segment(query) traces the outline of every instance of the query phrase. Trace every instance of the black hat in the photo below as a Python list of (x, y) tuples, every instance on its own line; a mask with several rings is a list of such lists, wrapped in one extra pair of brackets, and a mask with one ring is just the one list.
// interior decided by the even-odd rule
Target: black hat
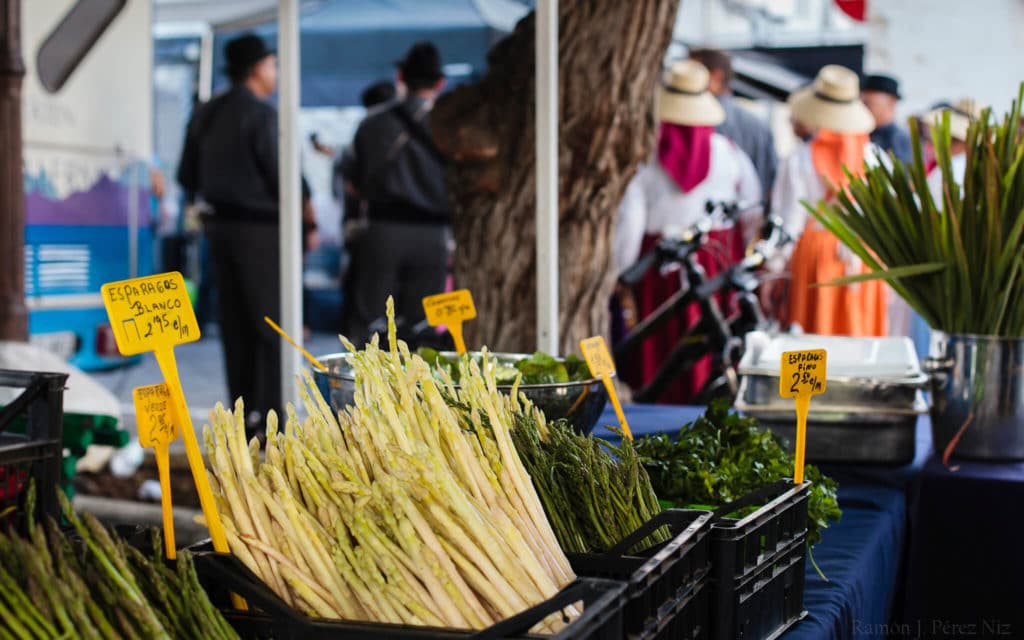
[(375, 83), (364, 89), (361, 95), (361, 102), (366, 109), (390, 101), (396, 96), (396, 90), (395, 85), (389, 80), (383, 80)]
[(899, 92), (899, 81), (888, 75), (877, 74), (875, 75), (869, 75), (865, 77), (862, 83), (861, 91), (874, 91), (888, 94), (894, 96), (897, 100), (902, 98)]
[(413, 79), (435, 82), (443, 77), (440, 54), (435, 45), (425, 41), (414, 44), (408, 51), (403, 60), (397, 61), (397, 65), (406, 81)]
[(263, 39), (253, 34), (246, 34), (230, 40), (225, 46), (224, 52), (227, 63), (225, 69), (228, 75), (233, 78), (238, 78), (246, 75), (253, 66), (268, 56), (276, 54), (274, 50), (267, 47)]

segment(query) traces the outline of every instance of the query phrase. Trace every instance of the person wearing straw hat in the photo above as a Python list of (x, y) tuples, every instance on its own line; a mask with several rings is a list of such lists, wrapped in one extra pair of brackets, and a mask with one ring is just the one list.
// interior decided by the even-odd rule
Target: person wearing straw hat
[[(948, 113), (950, 128), (950, 160), (951, 176), (955, 184), (962, 188), (966, 166), (967, 134), (970, 124), (980, 116), (981, 109), (973, 99), (962, 98), (952, 105), (942, 104), (922, 115), (920, 120), (928, 137), (934, 140), (934, 133), (931, 129), (939, 126)], [(896, 298), (891, 305), (890, 320), (893, 335), (904, 335), (911, 338), (920, 357), (926, 357), (929, 352), (931, 330), (922, 317), (900, 298)], [(943, 171), (933, 163), (926, 178), (930, 196), (941, 211), (945, 196)]]
[[(951, 106), (934, 109), (922, 116), (922, 121), (930, 128), (938, 127), (947, 113), (950, 127), (950, 148), (951, 156), (950, 160), (953, 178), (958, 186), (962, 186), (966, 165), (967, 134), (970, 124), (978, 119), (982, 110), (972, 98), (961, 98)], [(934, 201), (939, 204), (943, 196), (943, 175), (939, 167), (933, 166), (927, 177), (928, 187)]]
[[(849, 183), (848, 172), (854, 176), (864, 175), (865, 163), (883, 161), (880, 150), (870, 142), (869, 135), (875, 128), (874, 118), (860, 99), (859, 80), (855, 72), (837, 65), (827, 65), (820, 70), (812, 85), (792, 94), (788, 102), (794, 117), (816, 131), (814, 137), (795, 151), (782, 165), (773, 192), (773, 211), (782, 218), (785, 230), (795, 242), (790, 246), (789, 267), (792, 277), (785, 320), (811, 333), (862, 336), (881, 336), (887, 333), (886, 288), (881, 281), (871, 281), (843, 287), (812, 287), (817, 283), (860, 272), (865, 268), (856, 257), (809, 214), (803, 204), (827, 202)], [(772, 263), (777, 271), (785, 262), (783, 255)]]
[[(760, 202), (762, 195), (759, 179), (751, 161), (735, 144), (714, 130), (725, 118), (725, 111), (708, 89), (709, 71), (696, 60), (683, 60), (672, 65), (659, 92), (656, 112), (661, 123), (655, 159), (641, 168), (628, 187), (621, 205), (614, 238), (613, 253), (615, 267), (621, 272), (654, 247), (662, 236), (683, 231), (707, 217), (707, 202)], [(726, 220), (717, 221), (706, 250), (699, 251), (698, 258), (710, 275), (720, 269), (722, 264), (742, 258), (746, 240), (759, 229), (761, 212), (748, 211), (736, 224)], [(632, 371), (624, 377), (635, 387), (648, 383), (660, 364), (692, 322), (695, 308), (685, 317), (673, 319), (658, 333), (646, 341)], [(640, 317), (648, 315), (683, 286), (679, 272), (664, 274), (653, 271), (631, 291)], [(687, 384), (677, 382), (659, 401), (684, 403), (704, 381), (696, 368)], [(704, 364), (704, 378), (709, 370)]]

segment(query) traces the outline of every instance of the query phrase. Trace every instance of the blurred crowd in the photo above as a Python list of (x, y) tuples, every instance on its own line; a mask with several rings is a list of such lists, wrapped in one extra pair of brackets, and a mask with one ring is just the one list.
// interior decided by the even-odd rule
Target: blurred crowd
[[(247, 422), (255, 430), (269, 409), (281, 406), (279, 338), (262, 320), (280, 318), (279, 222), (283, 216), (302, 216), (304, 255), (318, 245), (318, 231), (310, 190), (304, 177), (301, 201), (291, 210), (281, 211), (278, 165), (278, 115), (270, 100), (277, 87), (276, 53), (258, 36), (247, 34), (229, 41), (224, 48), (231, 88), (195, 109), (187, 127), (177, 179), (187, 196), (186, 216), (202, 230), (204, 248), (199, 271), (201, 321), (215, 318), (223, 346), (230, 396), (249, 399)], [(338, 150), (311, 139), (316, 151), (334, 158), (334, 190), (344, 202), (344, 239), (348, 260), (342, 279), (344, 294), (344, 326), (333, 327), (357, 343), (367, 339), (390, 294), (396, 299), (396, 313), (410, 326), (423, 321), (422, 297), (444, 290), (450, 254), (450, 217), (442, 159), (429, 134), (428, 116), (445, 83), (440, 56), (435, 45), (424, 41), (411, 47), (397, 64), (395, 82), (383, 81), (365, 89), (362, 98), (367, 111), (350, 145)]]
[[(616, 268), (621, 272), (657, 246), (664, 237), (679, 237), (702, 222), (711, 227), (695, 257), (707, 278), (743, 259), (769, 219), (782, 228), (788, 241), (771, 248), (758, 292), (762, 310), (774, 329), (821, 334), (860, 336), (904, 335), (912, 337), (920, 353), (927, 351), (927, 325), (879, 280), (835, 287), (812, 286), (866, 271), (860, 260), (808, 212), (808, 208), (833, 201), (853, 177), (863, 176), (866, 167), (911, 161), (914, 152), (921, 152), (929, 172), (928, 185), (937, 199), (942, 192), (941, 174), (936, 170), (929, 126), (948, 116), (950, 122), (954, 173), (962, 182), (967, 127), (981, 111), (969, 98), (938, 104), (915, 119), (922, 148), (913, 150), (910, 133), (895, 120), (900, 91), (898, 79), (880, 74), (863, 77), (844, 67), (829, 64), (821, 69), (811, 85), (790, 94), (787, 104), (797, 145), (786, 158), (778, 159), (771, 128), (729, 91), (733, 73), (729, 54), (721, 50), (697, 49), (670, 67), (658, 97), (659, 137), (655, 156), (636, 173), (620, 208), (614, 244)], [(654, 314), (689, 283), (677, 264), (649, 271), (639, 283), (618, 287), (613, 307), (620, 315), (613, 324), (620, 336)], [(626, 375), (634, 389), (648, 384), (697, 321), (700, 309), (693, 304), (688, 312), (666, 323), (644, 343)], [(659, 401), (679, 403), (691, 402), (707, 374), (698, 370), (658, 397)], [(731, 202), (739, 215), (725, 216), (707, 203)], [(735, 312), (735, 298), (719, 300), (726, 315)]]
[[(695, 48), (668, 68), (655, 103), (660, 124), (657, 148), (629, 185), (620, 207), (613, 240), (613, 265), (622, 273), (665, 239), (704, 223), (707, 239), (695, 256), (707, 277), (745, 258), (770, 219), (787, 237), (766, 260), (757, 296), (768, 320), (776, 329), (859, 336), (909, 335), (922, 345), (928, 329), (878, 281), (818, 289), (809, 285), (864, 271), (858, 259), (808, 213), (804, 203), (829, 202), (869, 165), (908, 161), (918, 151), (931, 166), (935, 165), (927, 126), (947, 114), (951, 124), (955, 171), (963, 172), (963, 147), (967, 126), (980, 111), (969, 98), (940, 104), (917, 118), (922, 148), (913, 150), (910, 133), (895, 121), (900, 94), (899, 80), (885, 75), (861, 76), (836, 64), (822, 68), (811, 85), (792, 94), (787, 101), (796, 148), (780, 159), (771, 126), (731, 92), (733, 69), (728, 52)], [(276, 56), (258, 36), (244, 35), (229, 42), (224, 50), (232, 88), (195, 109), (188, 126), (177, 179), (187, 195), (187, 215), (205, 236), (200, 281), (200, 315), (216, 318), (224, 348), (231, 396), (255, 399), (249, 421), (257, 425), (268, 408), (280, 406), (278, 339), (261, 320), (280, 317), (279, 246), (278, 222), (283, 214), (302, 216), (305, 250), (316, 248), (318, 231), (308, 186), (292, 212), (279, 210), (277, 114), (269, 99), (276, 89)], [(357, 342), (370, 337), (388, 294), (395, 297), (397, 314), (408, 331), (424, 322), (420, 298), (446, 288), (452, 244), (443, 160), (429, 132), (429, 112), (446, 85), (439, 52), (433, 44), (424, 41), (411, 47), (397, 64), (395, 78), (368, 86), (361, 97), (366, 112), (350, 144), (336, 148), (310, 137), (314, 150), (332, 159), (334, 196), (343, 203), (344, 268), (341, 279), (344, 315), (338, 329)], [(614, 332), (619, 338), (689, 284), (676, 268), (660, 268), (648, 273), (638, 282), (616, 289)], [(637, 386), (648, 381), (683, 334), (699, 319), (692, 308), (665, 325), (643, 347), (630, 374)], [(691, 399), (696, 383), (677, 388), (661, 400), (679, 402)], [(941, 191), (940, 180), (929, 180), (930, 189)]]

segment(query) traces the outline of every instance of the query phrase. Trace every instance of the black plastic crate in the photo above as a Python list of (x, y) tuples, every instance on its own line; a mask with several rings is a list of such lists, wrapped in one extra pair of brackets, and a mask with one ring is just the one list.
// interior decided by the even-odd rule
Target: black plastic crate
[(708, 575), (693, 584), (674, 604), (673, 608), (658, 619), (654, 625), (646, 630), (644, 638), (656, 638), (660, 640), (707, 640), (711, 638), (710, 617), (710, 603), (711, 587)]
[[(712, 628), (714, 640), (757, 640), (773, 638), (803, 617), (804, 568), (806, 556), (807, 514), (810, 483), (795, 486), (790, 480), (783, 480), (766, 486), (716, 510), (710, 537), (712, 550), (711, 584), (713, 589), (712, 606)], [(737, 520), (726, 516), (740, 510), (760, 505), (755, 511)]]
[(782, 551), (764, 563), (743, 580), (714, 584), (716, 602), (712, 606), (713, 616), (713, 637), (717, 640), (770, 640), (777, 638), (808, 614), (803, 607), (806, 547), (805, 539), (799, 538), (794, 540)]
[[(550, 640), (621, 640), (623, 636), (623, 608), (625, 585), (620, 582), (582, 577), (550, 599), (486, 629), (474, 632), (430, 627), (358, 622), (334, 621), (311, 618), (291, 608), (234, 556), (210, 551), (208, 542), (191, 547), (195, 555), (195, 565), (200, 579), (212, 600), (244, 640), (308, 640), (442, 640), (446, 639), (505, 640), (543, 638)], [(528, 633), (529, 629), (549, 615), (578, 602), (583, 602), (583, 613), (556, 635), (536, 636)], [(234, 611), (228, 604), (228, 592), (236, 593), (245, 599), (252, 611)]]
[[(607, 578), (626, 582), (625, 631), (629, 638), (648, 640), (660, 639), (673, 640), (700, 636), (680, 635), (681, 626), (670, 619), (686, 617), (687, 611), (683, 604), (690, 605), (695, 587), (708, 574), (709, 568), (711, 513), (706, 511), (669, 509), (658, 514), (607, 552), (599, 554), (567, 554), (572, 568), (580, 576)], [(674, 538), (638, 554), (626, 552), (663, 525), (670, 528)]]
[[(37, 519), (45, 516), (58, 517), (58, 507), (56, 491), (60, 477), (63, 450), (62, 441), (63, 395), (67, 374), (4, 370), (0, 370), (0, 387), (24, 389), (20, 395), (0, 410), (0, 513), (11, 513), (7, 518), (22, 517), (26, 491), (31, 481), (35, 482), (37, 501)], [(9, 433), (6, 429), (16, 422), (24, 422), (24, 433)]]

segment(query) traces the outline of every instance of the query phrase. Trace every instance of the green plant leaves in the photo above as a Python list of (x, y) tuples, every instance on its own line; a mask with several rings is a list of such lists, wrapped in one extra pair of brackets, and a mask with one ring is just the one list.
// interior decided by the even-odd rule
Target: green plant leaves
[(819, 222), (862, 259), (871, 272), (836, 279), (818, 286), (834, 286), (879, 279), (887, 281), (933, 328), (951, 333), (969, 333), (1017, 337), (1024, 336), (1024, 306), (1014, 303), (1024, 295), (1024, 173), (1024, 132), (1019, 125), (1024, 91), (1023, 83), (1019, 95), (1000, 122), (987, 110), (971, 125), (967, 135), (963, 187), (958, 186), (953, 167), (953, 152), (948, 113), (931, 130), (936, 156), (936, 169), (943, 179), (943, 191), (934, 198), (928, 189), (928, 175), (916, 125), (910, 123), (914, 154), (912, 163), (870, 167), (862, 178), (852, 177), (847, 190), (839, 194), (834, 203), (808, 209)]
[(868, 273), (854, 274), (833, 279), (829, 281), (812, 285), (813, 287), (842, 286), (867, 281), (883, 279), (888, 280), (896, 280), (913, 276), (941, 271), (947, 268), (947, 264), (938, 262), (923, 264), (884, 269), (882, 268)]

